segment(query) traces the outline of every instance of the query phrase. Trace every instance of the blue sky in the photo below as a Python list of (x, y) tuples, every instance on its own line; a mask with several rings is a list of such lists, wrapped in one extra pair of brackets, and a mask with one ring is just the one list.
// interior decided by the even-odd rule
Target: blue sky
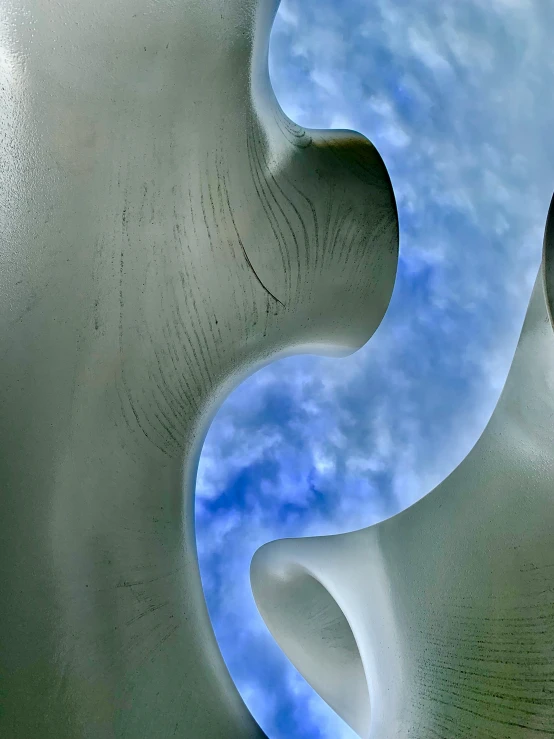
[(210, 427), (199, 465), (196, 506), (197, 541), (203, 583), (214, 628), (227, 665), (248, 706), (270, 739), (349, 739), (355, 735), (316, 696), (274, 645), (255, 609), (248, 578), (250, 560), (257, 547), (274, 538), (343, 532), (369, 525), (408, 506), (438, 484), (466, 455), (489, 419), (508, 371), (540, 259), (544, 222), (554, 186), (554, 56), (551, 51), (554, 4), (538, 0), (283, 0), (271, 35), (270, 66), (275, 93), (288, 116), (306, 127), (349, 128), (363, 132), (378, 148), (391, 175), (399, 209), (401, 242), (398, 276), (389, 309), (376, 334), (363, 349), (345, 360), (298, 356), (269, 365), (245, 381), (227, 400)]

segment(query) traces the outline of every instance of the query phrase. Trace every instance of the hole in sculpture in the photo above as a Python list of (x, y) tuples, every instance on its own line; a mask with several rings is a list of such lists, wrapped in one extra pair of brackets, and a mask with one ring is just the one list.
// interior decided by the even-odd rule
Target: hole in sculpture
[[(514, 206), (506, 210), (489, 187), (482, 191), (491, 202), (478, 209), (469, 197), (475, 184), (471, 169), (456, 165), (472, 151), (476, 158), (493, 156), (495, 177), (513, 185), (513, 139), (525, 147), (516, 154), (529, 192), (551, 183), (547, 157), (534, 157), (537, 117), (513, 115), (508, 127), (501, 108), (480, 95), (481, 79), (469, 76), (465, 95), (452, 94), (450, 63), (431, 75), (418, 48), (397, 59), (396, 50), (386, 46), (386, 39), (395, 39), (396, 17), (373, 19), (368, 4), (352, 3), (326, 28), (334, 8), (313, 2), (284, 2), (272, 33), (271, 81), (284, 111), (301, 126), (354, 128), (366, 134), (389, 163), (393, 181), (407, 183), (399, 200), (406, 247), (382, 339), (374, 337), (369, 348), (338, 368), (314, 358), (297, 358), (268, 367), (240, 387), (222, 408), (207, 438), (197, 494), (197, 532), (202, 576), (212, 622), (233, 679), (267, 736), (273, 739), (344, 736), (316, 697), (288, 679), (292, 670), (257, 619), (246, 574), (254, 551), (270, 539), (338, 533), (370, 525), (407, 507), (447, 476), (473, 446), (492, 412), (509, 366), (528, 296), (512, 289), (521, 282), (522, 270), (539, 262), (530, 244), (524, 261), (505, 257), (521, 252), (521, 236), (530, 226), (530, 210), (518, 208), (522, 187), (513, 188)], [(335, 647), (324, 624), (320, 624), (321, 665), (309, 661), (317, 645), (318, 628), (308, 629), (304, 615), (286, 614), (294, 628), (273, 631), (282, 647), (286, 631), (309, 666), (295, 662), (318, 691), (317, 676), (336, 675), (339, 689), (354, 673), (369, 716), (369, 697), (364, 675), (351, 648)], [(514, 77), (501, 71), (517, 65), (509, 44), (497, 45), (490, 33), (499, 21), (504, 29), (505, 16), (484, 3), (480, 42), (484, 49), (495, 48), (498, 85), (509, 97)], [(551, 313), (554, 305), (554, 221), (550, 218), (547, 291)], [(456, 38), (466, 38), (465, 19), (453, 12), (442, 30)], [(529, 99), (543, 100), (540, 75), (526, 79)], [(446, 197), (450, 156), (460, 189)], [(350, 92), (360, 90), (364, 97), (343, 109), (346, 78)], [(428, 108), (429, 94), (442, 102), (432, 116), (418, 114)], [(460, 361), (460, 346), (471, 346), (471, 361)], [(344, 719), (348, 706), (342, 709), (325, 693), (326, 700)], [(533, 47), (538, 61), (548, 44)], [(418, 22), (429, 25), (425, 12), (416, 12)], [(413, 64), (414, 75), (406, 77), (406, 64)], [(541, 163), (526, 172), (525, 161)], [(317, 31), (327, 43), (313, 43)], [(474, 98), (484, 105), (465, 105)], [(410, 147), (410, 141), (430, 144)]]
[[(311, 594), (314, 605), (330, 599), (326, 614), (337, 611), (334, 632), (330, 616), (326, 624), (320, 620), (320, 641), (324, 641), (320, 674), (337, 682), (320, 686), (310, 671), (310, 681), (304, 667), (280, 649), (284, 641), (269, 633), (254, 601), (249, 572), (255, 553), (276, 538), (298, 538), (314, 531), (308, 528), (318, 512), (331, 519), (336, 509), (331, 493), (324, 500), (311, 486), (319, 486), (322, 479), (310, 462), (310, 452), (304, 440), (316, 436), (311, 423), (294, 432), (303, 404), (315, 394), (306, 379), (329, 376), (338, 364), (336, 360), (301, 355), (275, 361), (247, 377), (225, 400), (209, 428), (199, 462), (195, 500), (195, 519), (199, 563), (205, 597), (215, 634), (229, 672), (251, 713), (269, 739), (356, 737), (356, 720), (346, 701), (340, 702), (342, 685), (359, 685), (356, 705), (363, 706), (369, 724), (369, 697), (364, 673), (353, 634), (342, 611), (327, 590), (308, 573), (301, 603)], [(279, 631), (288, 632), (290, 623), (295, 642), (303, 642), (306, 652), (317, 647), (317, 632), (305, 632), (305, 620), (288, 609)], [(354, 527), (337, 515), (337, 522), (318, 529), (321, 534), (349, 531)], [(263, 580), (272, 590), (276, 582), (264, 574)], [(296, 567), (301, 591), (304, 578)]]
[(264, 590), (264, 618), (274, 638), (290, 660), (313, 688), (360, 737), (368, 737), (370, 718), (370, 699), (364, 668), (354, 633), (342, 609), (325, 586), (304, 569), (295, 568), (293, 572), (289, 571), (286, 577), (265, 577), (261, 584), (259, 578), (254, 591)]

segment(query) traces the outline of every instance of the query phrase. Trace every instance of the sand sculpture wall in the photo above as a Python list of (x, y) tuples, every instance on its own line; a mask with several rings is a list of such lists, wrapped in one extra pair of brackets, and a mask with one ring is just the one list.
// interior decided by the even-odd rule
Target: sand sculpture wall
[(81, 0), (0, 0), (0, 736), (7, 739), (247, 739), (262, 736), (230, 679), (214, 639), (199, 580), (193, 524), (193, 490), (197, 460), (209, 419), (227, 392), (256, 367), (289, 351), (349, 353), (362, 345), (378, 326), (390, 299), (397, 263), (398, 227), (393, 193), (385, 167), (373, 146), (357, 133), (302, 130), (282, 114), (269, 85), (266, 48), (277, 0)]

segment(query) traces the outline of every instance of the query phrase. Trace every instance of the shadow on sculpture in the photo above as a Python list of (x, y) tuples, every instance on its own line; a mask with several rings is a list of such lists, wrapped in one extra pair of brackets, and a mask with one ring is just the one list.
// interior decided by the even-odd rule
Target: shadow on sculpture
[[(453, 473), (431, 493), (405, 511), (375, 526), (343, 535), (277, 541), (264, 545), (254, 556), (251, 569), (252, 585), (257, 605), (275, 639), (304, 677), (361, 737), (375, 739), (444, 737), (450, 739), (522, 739), (554, 736), (554, 338), (552, 328), (552, 262), (554, 258), (554, 197), (545, 229), (543, 259), (510, 373), (494, 414), (477, 444)], [(318, 587), (306, 587), (311, 577)]]

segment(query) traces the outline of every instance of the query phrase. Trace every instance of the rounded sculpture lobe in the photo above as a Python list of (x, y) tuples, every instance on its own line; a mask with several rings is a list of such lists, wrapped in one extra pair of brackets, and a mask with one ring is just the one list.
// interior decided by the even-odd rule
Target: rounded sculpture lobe
[[(554, 416), (554, 344), (551, 321), (551, 258), (553, 205), (546, 226), (543, 264), (534, 289), (516, 353), (501, 397), (485, 432), (463, 462), (434, 491), (403, 512), (369, 528), (338, 536), (277, 541), (265, 545), (254, 556), (251, 573), (253, 592), (260, 611), (274, 637), (303, 675), (364, 739), (448, 737), (452, 739), (521, 739), (554, 735), (554, 704), (550, 698), (554, 685), (554, 468), (552, 420)], [(343, 686), (334, 682), (334, 662), (328, 659), (326, 642), (306, 633), (306, 594), (294, 586), (295, 572), (308, 571), (332, 593), (352, 628), (367, 682), (371, 704), (370, 726), (359, 727), (356, 710), (340, 710)]]
[(363, 662), (353, 629), (348, 619), (348, 606), (345, 612), (328, 588), (308, 568), (306, 561), (299, 562), (292, 553), (288, 553), (286, 540), (280, 549), (262, 547), (255, 555), (251, 568), (251, 579), (254, 594), (264, 620), (279, 645), (306, 680), (337, 713), (345, 721), (361, 736), (367, 736), (370, 724), (370, 700)]

